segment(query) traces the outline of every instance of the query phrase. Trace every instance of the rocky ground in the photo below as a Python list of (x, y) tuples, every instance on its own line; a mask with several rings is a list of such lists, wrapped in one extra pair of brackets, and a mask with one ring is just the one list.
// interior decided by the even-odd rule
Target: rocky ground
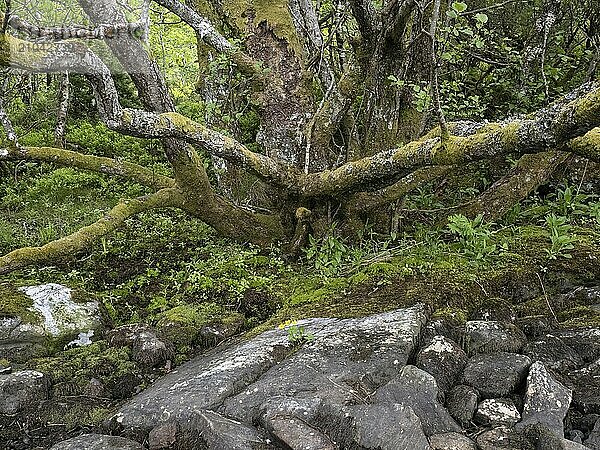
[[(76, 436), (52, 434), (44, 441), (32, 426), (36, 416), (48, 414), (48, 405), (70, 409), (65, 384), (39, 370), (3, 367), (0, 376), (0, 409), (3, 427), (27, 427), (27, 432), (8, 433), (3, 445), (8, 449), (42, 448), (63, 449), (304, 449), (528, 449), (600, 449), (600, 329), (555, 330), (540, 318), (530, 317), (525, 320), (495, 317), (490, 311), (459, 326), (431, 316), (428, 306), (419, 305), (355, 319), (314, 318), (264, 332), (251, 339), (240, 339), (224, 343), (172, 370), (168, 370), (173, 353), (172, 344), (155, 330), (144, 326), (124, 326), (106, 333), (107, 349), (126, 349), (129, 358), (148, 370), (135, 375), (156, 382), (124, 402), (113, 401), (118, 388), (105, 380), (120, 381), (123, 388), (131, 374), (88, 382), (74, 397), (92, 402), (96, 412), (103, 398), (106, 402), (95, 424), (77, 429)], [(589, 297), (599, 294), (594, 288), (583, 288)]]

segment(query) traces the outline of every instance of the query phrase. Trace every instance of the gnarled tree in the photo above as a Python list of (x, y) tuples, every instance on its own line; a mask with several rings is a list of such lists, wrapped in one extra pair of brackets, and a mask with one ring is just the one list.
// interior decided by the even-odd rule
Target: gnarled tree
[[(465, 209), (470, 214), (504, 211), (542, 181), (568, 152), (600, 162), (600, 85), (589, 82), (559, 100), (525, 116), (498, 122), (447, 122), (444, 118), (438, 78), (442, 60), (437, 56), (441, 33), (448, 33), (448, 21), (458, 13), (437, 2), (386, 0), (380, 6), (369, 0), (332, 1), (317, 5), (311, 0), (239, 1), (225, 2), (206, 0), (154, 0), (154, 4), (182, 19), (197, 38), (200, 72), (210, 55), (225, 55), (245, 84), (260, 122), (254, 145), (243, 145), (233, 126), (227, 133), (178, 113), (162, 72), (147, 50), (145, 20), (130, 24), (116, 0), (77, 0), (89, 23), (64, 28), (36, 26), (7, 8), (0, 17), (0, 66), (34, 72), (83, 73), (93, 88), (100, 117), (110, 129), (132, 136), (160, 139), (174, 176), (159, 176), (144, 167), (132, 163), (53, 147), (22, 147), (3, 108), (0, 115), (10, 143), (0, 151), (0, 160), (44, 161), (131, 179), (151, 188), (155, 193), (121, 202), (96, 223), (41, 247), (18, 249), (0, 258), (0, 273), (65, 257), (85, 248), (135, 214), (154, 208), (177, 207), (208, 224), (224, 236), (263, 245), (281, 241), (297, 248), (310, 230), (322, 230), (331, 219), (354, 226), (376, 211), (404, 197), (408, 192), (469, 162), (509, 155), (523, 157), (517, 166)], [(202, 160), (208, 157), (236, 171), (235, 177), (254, 176), (266, 194), (261, 204), (241, 206), (209, 177)], [(124, 108), (108, 66), (86, 43), (90, 40), (102, 40), (135, 85), (143, 109)], [(414, 80), (426, 82), (422, 89), (433, 99), (430, 111), (415, 104)], [(424, 134), (425, 126), (439, 124)], [(590, 30), (591, 43), (598, 40)]]

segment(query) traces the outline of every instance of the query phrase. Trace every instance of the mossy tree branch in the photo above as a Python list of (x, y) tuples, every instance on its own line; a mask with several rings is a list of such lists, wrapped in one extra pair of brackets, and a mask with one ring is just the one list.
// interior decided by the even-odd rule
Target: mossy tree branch
[(122, 226), (126, 219), (142, 212), (157, 208), (180, 207), (182, 203), (180, 192), (176, 189), (163, 189), (153, 194), (131, 200), (122, 200), (104, 216), (96, 222), (88, 226), (82, 228), (70, 235), (51, 242), (40, 247), (28, 247), (15, 250), (0, 258), (0, 274), (6, 273), (36, 264), (42, 265), (70, 258), (75, 254), (89, 247), (100, 238)]
[(426, 167), (418, 169), (391, 185), (376, 191), (368, 193), (366, 192), (357, 193), (350, 197), (349, 208), (351, 212), (359, 213), (367, 213), (390, 204), (401, 199), (413, 191), (429, 182), (448, 174), (455, 166), (436, 166), (434, 167)]
[(230, 43), (225, 37), (221, 35), (207, 18), (203, 17), (191, 8), (177, 0), (153, 0), (158, 4), (170, 11), (181, 19), (191, 27), (202, 42), (219, 52), (224, 53), (228, 53), (241, 72), (247, 75), (254, 77), (263, 84), (267, 82), (270, 75), (265, 74), (258, 61), (257, 61), (237, 47)]
[(524, 155), (508, 173), (498, 180), (484, 192), (467, 205), (457, 208), (457, 212), (472, 218), (481, 213), (486, 221), (494, 221), (500, 219), (517, 203), (525, 198), (549, 177), (568, 157), (568, 153), (552, 151), (536, 154)]
[(48, 147), (12, 147), (8, 148), (0, 149), (0, 161), (5, 160), (23, 160), (48, 162), (70, 167), (117, 176), (123, 177), (149, 187), (156, 189), (170, 188), (175, 187), (175, 181), (171, 178), (157, 174), (142, 166), (125, 161), (121, 161), (109, 158), (83, 154), (76, 152), (58, 148)]
[[(600, 146), (596, 146), (598, 133), (592, 129), (600, 124), (600, 85), (587, 86), (587, 92), (569, 101), (556, 103), (526, 118), (502, 123), (491, 123), (478, 127), (474, 134), (463, 136), (450, 135), (444, 142), (440, 137), (432, 137), (412, 142), (398, 148), (381, 152), (369, 157), (347, 163), (334, 170), (329, 170), (304, 176), (300, 184), (301, 193), (307, 196), (333, 194), (352, 190), (361, 191), (368, 186), (385, 179), (393, 180), (402, 172), (425, 166), (450, 165), (463, 164), (473, 161), (487, 159), (500, 155), (538, 153), (563, 147), (568, 151), (596, 161), (600, 161)], [(581, 136), (581, 140), (573, 140)]]

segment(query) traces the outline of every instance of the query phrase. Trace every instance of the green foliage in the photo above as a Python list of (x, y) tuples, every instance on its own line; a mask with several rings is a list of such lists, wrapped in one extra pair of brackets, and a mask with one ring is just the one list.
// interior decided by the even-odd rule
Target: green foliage
[(245, 248), (239, 247), (231, 252), (224, 252), (222, 247), (208, 244), (204, 249), (202, 257), (184, 265), (183, 270), (173, 275), (174, 291), (182, 293), (187, 297), (193, 297), (205, 300), (217, 298), (234, 303), (238, 302), (249, 289), (268, 292), (271, 288), (273, 278), (282, 274), (286, 269), (284, 262), (275, 254), (264, 256), (259, 254), (259, 249), (250, 246)]
[(315, 270), (325, 276), (332, 276), (336, 274), (341, 270), (343, 262), (348, 253), (348, 248), (341, 238), (335, 236), (335, 224), (333, 224), (327, 234), (319, 239), (314, 238), (311, 234), (309, 237), (309, 246), (304, 250), (307, 260), (313, 265)]
[(178, 17), (161, 8), (152, 12), (152, 24), (150, 30), (150, 45), (166, 78), (175, 100), (184, 99), (194, 95), (196, 78), (198, 71), (198, 57), (196, 36), (190, 32), (186, 24), (182, 23)]
[(393, 75), (389, 75), (388, 78), (392, 85), (400, 89), (407, 88), (411, 95), (414, 107), (417, 111), (422, 113), (426, 111), (430, 108), (432, 99), (427, 85), (428, 83), (424, 81), (419, 83), (409, 82), (399, 79)]
[(553, 213), (546, 216), (545, 220), (547, 232), (546, 232), (551, 242), (551, 246), (549, 249), (545, 249), (549, 259), (557, 259), (558, 257), (569, 258), (573, 256), (566, 251), (574, 249), (574, 243), (577, 242), (577, 237), (572, 234), (572, 227), (568, 222), (567, 218), (563, 216), (557, 216)]
[(494, 243), (493, 234), (491, 230), (492, 223), (485, 223), (481, 214), (472, 220), (460, 214), (448, 217), (448, 229), (451, 234), (458, 236), (460, 246), (459, 248), (462, 253), (479, 261), (485, 261), (495, 254), (498, 246)]
[(295, 346), (299, 346), (305, 343), (310, 342), (314, 340), (314, 335), (311, 333), (306, 331), (305, 327), (297, 324), (297, 322), (293, 320), (289, 320), (279, 325), (278, 329), (285, 329), (288, 335), (288, 341)]
[(432, 191), (431, 187), (419, 187), (412, 193), (408, 195), (405, 201), (406, 207), (412, 209), (434, 209), (441, 208), (444, 206), (439, 197), (436, 193)]
[(549, 205), (552, 211), (562, 216), (568, 217), (574, 214), (580, 215), (585, 213), (587, 209), (586, 201), (587, 201), (592, 197), (582, 193), (574, 189), (565, 182), (564, 188), (559, 188), (553, 199)]
[[(590, 10), (572, 5), (561, 7), (560, 17), (548, 31), (543, 67), (539, 33), (531, 33), (532, 21), (543, 19), (548, 12), (533, 4), (520, 8), (506, 7), (468, 15), (468, 4), (454, 1), (446, 12), (447, 19), (445, 25), (439, 29), (438, 43), (442, 65), (440, 71), (440, 92), (446, 117), (452, 120), (469, 117), (495, 119), (511, 114), (532, 110), (569, 91), (583, 82), (594, 57), (585, 43), (586, 39), (584, 35), (577, 39), (578, 32), (573, 29), (573, 23), (589, 21)], [(546, 87), (550, 97), (546, 99)]]

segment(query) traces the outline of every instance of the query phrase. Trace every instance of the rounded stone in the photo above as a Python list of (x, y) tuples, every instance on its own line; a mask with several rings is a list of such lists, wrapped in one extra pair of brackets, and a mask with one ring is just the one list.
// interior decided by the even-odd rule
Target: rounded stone
[(512, 426), (519, 421), (521, 417), (519, 412), (513, 402), (508, 399), (486, 399), (479, 404), (474, 416), (476, 422), (486, 426), (502, 426), (500, 425)]
[(515, 353), (521, 350), (527, 342), (526, 336), (519, 328), (512, 324), (495, 321), (470, 321), (465, 324), (466, 337), (465, 342), (468, 355), (469, 354), (503, 352), (510, 352)]
[(439, 335), (433, 337), (427, 346), (421, 349), (417, 357), (416, 366), (432, 375), (436, 380), (439, 388), (442, 392), (446, 392), (450, 390), (460, 376), (468, 360), (467, 356), (463, 350), (453, 341), (443, 336)]
[(497, 398), (508, 397), (522, 385), (527, 375), (531, 361), (529, 357), (511, 353), (502, 352), (498, 353), (482, 354), (473, 357), (469, 360), (463, 374), (463, 383), (475, 387), (479, 392), (483, 398)]
[(462, 385), (457, 385), (446, 395), (446, 407), (451, 415), (463, 428), (467, 428), (471, 426), (471, 423), (478, 404), (479, 395), (476, 389), (470, 386)]

